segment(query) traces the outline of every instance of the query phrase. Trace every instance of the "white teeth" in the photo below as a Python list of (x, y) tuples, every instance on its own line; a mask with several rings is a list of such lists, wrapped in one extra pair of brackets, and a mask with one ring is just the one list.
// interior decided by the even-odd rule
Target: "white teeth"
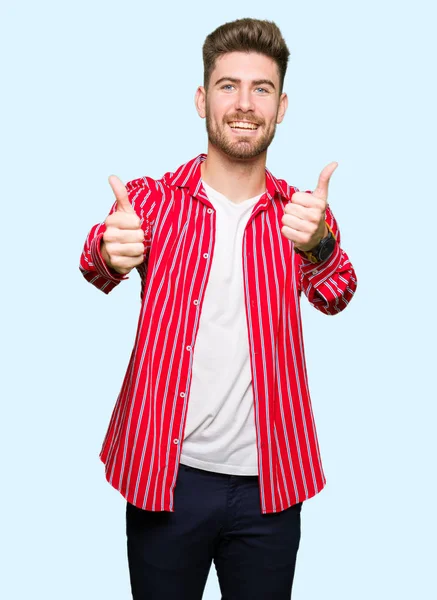
[(230, 127), (236, 129), (234, 128), (247, 129), (256, 130), (259, 126), (252, 123), (244, 122), (232, 122), (231, 124), (230, 122)]

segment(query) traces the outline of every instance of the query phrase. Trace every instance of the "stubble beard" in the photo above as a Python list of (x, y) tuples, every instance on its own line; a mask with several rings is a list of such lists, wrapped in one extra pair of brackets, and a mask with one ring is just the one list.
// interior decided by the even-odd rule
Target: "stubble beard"
[[(274, 137), (276, 129), (276, 123), (270, 129), (266, 129), (261, 137), (254, 139), (242, 132), (240, 140), (232, 141), (226, 133), (226, 130), (229, 126), (228, 121), (224, 121), (221, 126), (214, 127), (209, 110), (207, 105), (206, 110), (206, 126), (209, 142), (229, 157), (238, 160), (251, 159), (256, 157), (265, 152), (270, 145)], [(247, 116), (239, 115), (231, 119), (236, 121), (241, 120), (247, 120)], [(258, 126), (263, 127), (264, 123)]]

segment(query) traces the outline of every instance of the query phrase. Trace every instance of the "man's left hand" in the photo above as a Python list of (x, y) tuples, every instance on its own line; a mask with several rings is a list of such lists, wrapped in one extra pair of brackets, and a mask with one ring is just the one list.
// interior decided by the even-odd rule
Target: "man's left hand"
[(281, 229), (282, 234), (294, 243), (297, 248), (303, 251), (307, 251), (316, 247), (322, 239), (328, 235), (328, 229), (325, 223), (325, 215), (327, 203), (329, 181), (338, 164), (337, 162), (332, 162), (323, 169), (319, 177), (317, 187), (313, 193), (301, 192), (295, 192), (292, 197), (292, 201), (285, 206), (282, 221), (284, 225)]

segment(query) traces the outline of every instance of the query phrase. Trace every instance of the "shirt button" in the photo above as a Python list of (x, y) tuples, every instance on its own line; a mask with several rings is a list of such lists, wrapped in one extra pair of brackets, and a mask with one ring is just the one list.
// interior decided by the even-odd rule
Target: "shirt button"
[(313, 275), (317, 275), (319, 271), (316, 269), (315, 268), (312, 272)]
[(179, 445), (179, 439), (175, 439), (174, 438), (173, 443), (177, 445), (178, 443)]
[(193, 301), (194, 306), (195, 305), (198, 305), (199, 303), (199, 299), (198, 301), (197, 299)]
[(186, 347), (186, 349), (187, 351), (191, 351), (192, 347), (190, 345)]
[(181, 392), (180, 395), (180, 397), (185, 397), (185, 393), (183, 392)]
[(208, 253), (204, 253), (203, 256), (204, 258), (208, 258), (209, 254), (208, 256)]
[(210, 214), (213, 212), (213, 209), (209, 208), (208, 210), (207, 208), (207, 213)]

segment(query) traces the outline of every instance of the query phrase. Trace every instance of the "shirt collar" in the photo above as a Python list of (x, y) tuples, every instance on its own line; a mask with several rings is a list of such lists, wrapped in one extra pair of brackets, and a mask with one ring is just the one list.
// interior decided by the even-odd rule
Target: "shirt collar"
[[(166, 174), (163, 179), (167, 185), (188, 189), (191, 196), (207, 199), (202, 183), (201, 176), (201, 164), (207, 158), (207, 154), (202, 153), (188, 162), (182, 165), (173, 173)], [(290, 197), (290, 189), (285, 182), (279, 180), (274, 177), (266, 167), (266, 194), (268, 199), (272, 201), (277, 195), (289, 202)], [(264, 194), (263, 196), (260, 200), (264, 199)]]

